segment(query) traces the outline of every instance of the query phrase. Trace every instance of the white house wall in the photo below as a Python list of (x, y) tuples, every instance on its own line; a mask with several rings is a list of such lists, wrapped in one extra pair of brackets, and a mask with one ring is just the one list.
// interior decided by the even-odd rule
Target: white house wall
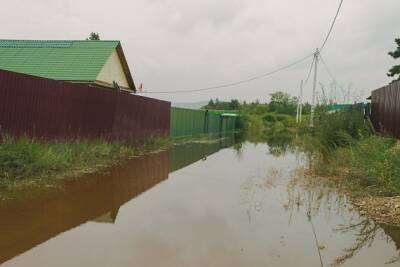
[(97, 77), (96, 80), (100, 82), (104, 82), (109, 84), (113, 84), (113, 81), (115, 81), (122, 87), (129, 88), (129, 85), (125, 74), (119, 57), (116, 50), (114, 50), (101, 71), (100, 72)]

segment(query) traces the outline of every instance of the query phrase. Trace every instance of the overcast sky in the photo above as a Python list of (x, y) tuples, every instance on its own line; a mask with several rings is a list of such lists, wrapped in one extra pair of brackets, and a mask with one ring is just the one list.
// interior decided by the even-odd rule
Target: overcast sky
[[(152, 91), (185, 90), (211, 86), (243, 79), (274, 70), (313, 52), (323, 42), (340, 0), (131, 0), (96, 1), (92, 0), (14, 0), (4, 1), (0, 10), (1, 38), (8, 39), (84, 39), (93, 31), (99, 32), (102, 39), (116, 39), (121, 41), (136, 84), (143, 83), (145, 90)], [(334, 31), (323, 53), (325, 61), (340, 83), (345, 84), (354, 83), (354, 95), (364, 90), (364, 95), (390, 81), (385, 74), (395, 62), (386, 53), (395, 48), (394, 38), (400, 37), (400, 0), (345, 0)], [(312, 59), (271, 77), (234, 87), (198, 93), (166, 95), (156, 94), (150, 96), (180, 102), (195, 102), (214, 98), (227, 99), (236, 98), (249, 101), (258, 99), (265, 101), (270, 93), (279, 90), (297, 94), (300, 80), (304, 79)], [(327, 85), (332, 81), (321, 66), (319, 70), (319, 81)], [(306, 86), (305, 93), (308, 99), (311, 94), (311, 86)]]

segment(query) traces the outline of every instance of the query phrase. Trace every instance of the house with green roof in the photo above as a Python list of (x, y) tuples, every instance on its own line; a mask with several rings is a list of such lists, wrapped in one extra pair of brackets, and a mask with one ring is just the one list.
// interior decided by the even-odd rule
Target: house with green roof
[(0, 69), (62, 81), (87, 84), (92, 86), (110, 88), (118, 87), (125, 90), (136, 91), (135, 85), (121, 45), (120, 41), (70, 40), (0, 40)]

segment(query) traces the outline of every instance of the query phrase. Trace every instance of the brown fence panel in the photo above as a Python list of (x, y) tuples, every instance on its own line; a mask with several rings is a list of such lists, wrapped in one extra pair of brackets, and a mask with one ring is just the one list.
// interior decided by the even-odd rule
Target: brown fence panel
[(151, 136), (168, 136), (170, 127), (170, 104), (166, 105), (160, 105), (161, 101), (145, 97), (131, 95), (127, 93), (118, 93), (115, 115), (113, 134), (118, 138), (134, 141), (140, 141)]
[(371, 109), (371, 118), (374, 125), (375, 129), (383, 133), (387, 133), (392, 135), (400, 139), (400, 82), (394, 82), (394, 83), (376, 90), (372, 92)]
[(0, 120), (1, 132), (19, 136), (25, 135), (40, 138), (94, 138), (123, 139), (131, 141), (141, 141), (148, 136), (169, 136), (169, 130), (170, 102), (163, 101), (129, 94), (129, 93), (58, 81), (0, 70)]

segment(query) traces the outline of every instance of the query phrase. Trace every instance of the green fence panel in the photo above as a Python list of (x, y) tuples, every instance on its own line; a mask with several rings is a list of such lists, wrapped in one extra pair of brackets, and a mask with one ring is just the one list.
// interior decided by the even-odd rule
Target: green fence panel
[(197, 135), (204, 134), (215, 134), (231, 132), (235, 130), (236, 118), (235, 116), (230, 116), (222, 115), (223, 111), (216, 112), (214, 111), (199, 110), (171, 107), (170, 130), (170, 137), (180, 137)]
[(221, 126), (221, 131), (222, 133), (226, 133), (235, 131), (236, 119), (236, 117), (224, 116), (223, 116), (221, 120), (222, 125)]
[(205, 126), (205, 110), (196, 110), (180, 108), (172, 107), (171, 110), (171, 118), (170, 133), (171, 137), (180, 137), (196, 135), (203, 134)]
[(222, 122), (221, 117), (222, 116), (210, 113), (208, 115), (208, 133), (220, 133), (221, 129), (221, 124)]
[(235, 131), (236, 127), (236, 117), (227, 117), (227, 125), (226, 129), (228, 133), (229, 132)]

